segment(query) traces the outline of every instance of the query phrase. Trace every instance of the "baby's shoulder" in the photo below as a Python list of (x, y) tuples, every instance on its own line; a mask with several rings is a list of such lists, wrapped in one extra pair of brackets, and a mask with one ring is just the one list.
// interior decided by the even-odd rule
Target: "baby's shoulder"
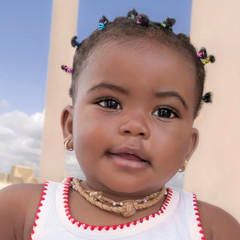
[(240, 225), (236, 219), (228, 213), (222, 209), (220, 208), (205, 202), (199, 201), (198, 202), (198, 207), (203, 228), (204, 234), (205, 232), (206, 239), (221, 240), (229, 239), (230, 240), (236, 240), (240, 239)]
[(25, 235), (29, 235), (28, 240), (30, 237), (31, 229), (34, 222), (40, 199), (42, 194), (43, 188), (43, 184), (15, 184), (6, 187), (0, 190), (0, 239), (25, 239)]

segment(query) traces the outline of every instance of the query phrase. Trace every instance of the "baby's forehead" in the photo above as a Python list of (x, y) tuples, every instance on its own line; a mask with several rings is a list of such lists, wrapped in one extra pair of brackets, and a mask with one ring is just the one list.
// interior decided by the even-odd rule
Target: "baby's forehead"
[[(110, 47), (106, 44), (101, 47), (96, 53), (92, 55), (86, 69), (87, 76), (85, 80), (88, 81), (88, 85), (97, 84), (104, 82), (112, 81), (123, 86), (124, 85), (128, 85), (130, 81), (135, 83), (134, 87), (140, 91), (138, 85), (145, 87), (152, 86), (152, 89), (156, 88), (160, 88), (164, 85), (165, 88), (173, 89), (181, 82), (181, 88), (192, 86), (191, 92), (195, 87), (195, 72), (193, 66), (186, 63), (176, 51), (164, 46), (156, 48), (152, 44), (140, 42), (132, 41), (131, 42), (118, 44), (119, 43), (111, 43)], [(140, 48), (138, 44), (142, 44)], [(169, 86), (165, 85), (169, 82)]]
[(178, 51), (170, 45), (149, 39), (144, 38), (142, 39), (128, 39), (125, 41), (116, 41), (106, 42), (97, 47), (92, 53), (89, 58), (88, 65), (95, 63), (99, 65), (107, 64), (111, 65), (113, 60), (119, 60), (119, 58), (128, 60), (132, 59), (132, 63), (128, 61), (130, 67), (137, 61), (139, 65), (139, 68), (146, 67), (151, 67), (151, 65), (157, 65), (160, 61), (162, 65), (167, 60), (171, 59), (171, 62), (181, 64), (184, 69), (192, 74), (196, 75), (195, 71), (195, 67), (193, 63), (189, 59), (182, 56), (181, 52)]
[[(89, 54), (90, 61), (92, 57), (97, 59), (100, 60), (106, 56), (106, 54), (110, 52), (114, 52), (120, 49), (137, 50), (140, 55), (142, 55), (141, 58), (144, 59), (144, 55), (146, 52), (150, 52), (152, 51), (157, 53), (164, 54), (170, 53), (171, 54), (175, 53), (175, 57), (180, 57), (182, 61), (184, 61), (188, 64), (192, 66), (193, 70), (195, 68), (194, 64), (191, 60), (191, 56), (182, 48), (177, 47), (176, 45), (170, 42), (165, 41), (164, 39), (160, 40), (156, 37), (155, 38), (145, 37), (139, 38), (122, 36), (117, 39), (106, 39), (102, 42), (100, 41), (92, 50)], [(132, 54), (131, 53), (130, 51), (128, 55)]]

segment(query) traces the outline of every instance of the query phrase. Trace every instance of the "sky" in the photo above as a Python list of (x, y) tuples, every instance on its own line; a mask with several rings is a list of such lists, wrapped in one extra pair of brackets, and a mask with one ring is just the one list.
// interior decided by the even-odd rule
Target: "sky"
[[(52, 0), (43, 0), (39, 1), (25, 0), (9, 0), (7, 1), (2, 1), (0, 9), (0, 33), (1, 37), (0, 52), (0, 155), (0, 169), (4, 172), (9, 172), (11, 164), (17, 164), (29, 166), (36, 168), (36, 175), (38, 175), (39, 163), (41, 151), (41, 143), (42, 129), (44, 118), (45, 98), (45, 94), (47, 82), (48, 60), (50, 44), (52, 5)], [(191, 8), (192, 0), (170, 0), (166, 1), (160, 0), (150, 0), (146, 1), (140, 0), (123, 0), (119, 1), (109, 0), (79, 0), (79, 15), (77, 32), (78, 40), (82, 40), (98, 27), (98, 21), (104, 15), (111, 21), (118, 16), (126, 16), (128, 11), (134, 8), (140, 13), (144, 13), (148, 15), (151, 20), (161, 22), (168, 17), (175, 18), (177, 21), (173, 29), (175, 33), (182, 32), (189, 35), (190, 30)], [(67, 1), (71, 4), (71, 0)]]

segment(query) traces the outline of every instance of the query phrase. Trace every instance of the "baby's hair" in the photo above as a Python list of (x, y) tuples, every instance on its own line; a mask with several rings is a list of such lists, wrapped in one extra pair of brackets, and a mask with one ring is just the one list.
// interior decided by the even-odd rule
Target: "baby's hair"
[[(73, 106), (75, 102), (77, 83), (81, 78), (80, 75), (81, 72), (87, 64), (89, 58), (92, 53), (101, 46), (113, 42), (121, 43), (126, 40), (134, 40), (138, 39), (143, 40), (151, 40), (163, 46), (169, 47), (177, 52), (187, 61), (194, 65), (196, 74), (196, 96), (194, 118), (198, 115), (202, 102), (211, 102), (211, 100), (206, 101), (204, 100), (203, 93), (205, 78), (205, 72), (204, 65), (209, 62), (213, 62), (216, 60), (212, 55), (207, 57), (207, 52), (205, 48), (202, 48), (198, 53), (195, 48), (190, 42), (190, 38), (182, 33), (176, 34), (171, 30), (176, 21), (172, 18), (168, 18), (161, 23), (150, 21), (147, 15), (136, 13), (138, 12), (134, 9), (128, 12), (127, 17), (117, 17), (113, 22), (109, 22), (105, 16), (102, 17), (99, 22), (99, 28), (92, 33), (89, 37), (85, 39), (80, 43), (76, 42), (77, 37), (73, 37), (71, 41), (72, 46), (77, 47), (74, 58), (72, 76), (72, 82), (69, 94), (72, 99)], [(209, 98), (211, 99), (211, 93)]]
[(210, 92), (208, 92), (202, 96), (202, 100), (207, 103), (213, 102), (212, 101), (212, 93)]
[(81, 44), (78, 42), (77, 41), (77, 36), (74, 36), (71, 40), (71, 44), (73, 47), (77, 47)]

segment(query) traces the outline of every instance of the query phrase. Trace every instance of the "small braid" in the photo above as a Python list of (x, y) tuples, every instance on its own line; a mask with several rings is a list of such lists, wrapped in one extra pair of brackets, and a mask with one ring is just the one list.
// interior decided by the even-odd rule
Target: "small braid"
[(209, 62), (214, 62), (215, 59), (213, 55), (207, 56), (206, 48), (202, 48), (198, 53), (195, 48), (191, 43), (189, 37), (182, 33), (176, 35), (173, 31), (172, 28), (176, 21), (174, 18), (168, 18), (161, 23), (150, 21), (147, 15), (138, 13), (134, 8), (133, 10), (129, 11), (126, 17), (116, 17), (112, 23), (104, 16), (99, 20), (99, 28), (93, 31), (91, 35), (80, 43), (76, 41), (77, 37), (73, 37), (71, 41), (72, 46), (77, 47), (74, 58), (72, 74), (72, 84), (69, 93), (72, 98), (73, 106), (75, 102), (76, 86), (82, 69), (86, 66), (88, 58), (98, 46), (108, 43), (131, 39), (154, 39), (159, 43), (175, 50), (180, 53), (182, 57), (192, 64), (195, 68), (196, 74), (196, 94), (194, 118), (198, 115), (202, 102), (212, 102), (210, 101), (204, 101), (203, 94), (205, 78), (205, 71), (204, 66)]
[(202, 100), (207, 103), (213, 102), (212, 101), (212, 93), (210, 92), (208, 92), (202, 96)]
[(129, 11), (127, 15), (127, 18), (136, 19), (138, 15), (137, 11), (134, 9), (130, 11)]
[(138, 17), (137, 24), (138, 24), (142, 26), (148, 27), (149, 26), (149, 22), (150, 22), (148, 17), (147, 16), (142, 14), (143, 15), (139, 15)]

